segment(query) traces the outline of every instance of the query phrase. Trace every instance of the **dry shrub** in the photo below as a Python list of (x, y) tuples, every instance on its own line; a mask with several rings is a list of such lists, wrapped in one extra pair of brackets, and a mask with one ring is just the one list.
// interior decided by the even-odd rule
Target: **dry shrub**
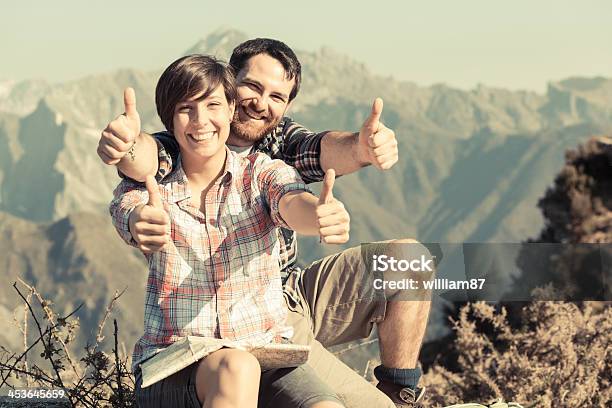
[[(430, 404), (448, 404), (474, 401), (481, 402), (499, 398), (533, 407), (612, 407), (612, 302), (584, 302), (536, 301), (529, 303), (507, 303), (495, 306), (481, 302), (464, 305), (455, 315), (452, 335), (433, 345), (446, 350), (429, 369), (421, 382), (429, 387), (428, 400)], [(545, 226), (538, 238), (529, 242), (570, 243), (612, 243), (612, 138), (595, 137), (566, 153), (566, 164), (539, 204), (545, 219)], [(589, 276), (591, 254), (569, 250), (556, 259), (550, 259), (550, 265), (539, 265), (555, 272), (547, 281), (561, 290), (553, 291), (550, 286), (540, 290), (535, 299), (609, 299), (611, 282), (604, 279), (602, 287), (597, 287)], [(525, 280), (533, 287), (540, 275), (529, 271), (521, 264)], [(608, 247), (600, 255), (609, 258)], [(575, 263), (583, 263), (586, 267), (576, 267)]]
[(440, 365), (433, 365), (421, 381), (429, 388), (428, 401), (432, 404), (447, 404), (474, 401), (486, 401), (498, 398), (521, 403), (526, 406), (541, 407), (609, 407), (612, 400), (612, 307), (608, 306), (596, 312), (590, 303), (578, 304), (566, 302), (532, 302), (521, 310), (521, 327), (513, 330), (508, 322), (505, 308), (497, 308), (483, 302), (466, 304), (460, 311), (458, 320), (453, 322), (456, 338), (454, 345), (458, 353), (458, 370), (454, 372)]
[[(129, 370), (129, 358), (119, 348), (117, 320), (114, 320), (114, 348), (109, 351), (104, 350), (102, 333), (115, 303), (122, 293), (115, 293), (107, 308), (93, 344), (86, 347), (80, 359), (73, 357), (70, 350), (72, 344), (79, 334), (78, 320), (74, 315), (81, 306), (67, 316), (60, 316), (53, 310), (51, 301), (44, 299), (36, 289), (20, 280), (22, 286), (28, 289), (28, 294), (24, 295), (15, 282), (13, 286), (24, 303), (24, 317), (21, 323), (16, 318), (14, 323), (23, 335), (23, 351), (16, 351), (0, 346), (0, 388), (25, 389), (50, 389), (63, 390), (65, 397), (62, 404), (59, 399), (44, 402), (39, 405), (82, 407), (134, 407), (134, 379)], [(20, 406), (35, 406), (38, 398), (21, 401), (25, 404)], [(11, 406), (21, 402), (12, 399)]]
[(548, 189), (538, 205), (542, 211), (546, 224), (540, 235), (534, 242), (583, 243), (612, 243), (612, 139), (604, 136), (592, 138), (575, 149), (566, 151), (566, 164), (556, 178), (552, 187)]

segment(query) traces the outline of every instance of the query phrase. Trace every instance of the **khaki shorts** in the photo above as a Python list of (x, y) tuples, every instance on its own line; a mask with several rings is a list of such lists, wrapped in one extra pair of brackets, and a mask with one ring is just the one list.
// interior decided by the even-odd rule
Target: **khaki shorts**
[(294, 335), (292, 339), (294, 343), (311, 345), (312, 349), (307, 363), (322, 380), (334, 390), (347, 408), (395, 407), (392, 401), (374, 386), (341, 361), (324, 347), (330, 346), (366, 338), (371, 334), (374, 324), (385, 319), (386, 301), (383, 294), (374, 290), (373, 275), (367, 271), (363, 259), (372, 251), (381, 252), (386, 243), (382, 242), (371, 245), (354, 247), (315, 262), (300, 273), (291, 273), (285, 285), (285, 298), (289, 311), (288, 323), (294, 327)]

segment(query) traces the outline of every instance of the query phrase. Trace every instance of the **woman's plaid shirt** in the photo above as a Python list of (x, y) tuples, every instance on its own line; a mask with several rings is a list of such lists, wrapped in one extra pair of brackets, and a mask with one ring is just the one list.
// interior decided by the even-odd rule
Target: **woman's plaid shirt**
[[(279, 203), (282, 196), (291, 191), (309, 191), (294, 169), (280, 161), (258, 154), (241, 157), (228, 150), (224, 171), (207, 193), (202, 205), (206, 208), (204, 213), (190, 204), (191, 192), (179, 159), (177, 169), (160, 182), (160, 194), (171, 220), (170, 234), (172, 242), (161, 251), (146, 256), (149, 267), (145, 305), (144, 334), (136, 344), (132, 359), (134, 369), (141, 362), (184, 336), (194, 335), (250, 342), (257, 345), (269, 343), (277, 336), (292, 337), (292, 328), (285, 323), (287, 313), (283, 297), (278, 258), (280, 245), (275, 226), (287, 226), (279, 213)], [(123, 239), (131, 245), (136, 245), (129, 231), (128, 218), (133, 208), (148, 201), (148, 194), (141, 184), (125, 180), (117, 187), (110, 209), (114, 225)]]
[[(327, 132), (316, 133), (309, 130), (288, 117), (284, 117), (277, 126), (254, 145), (251, 151), (263, 153), (275, 159), (280, 159), (296, 169), (306, 184), (323, 181), (324, 172), (320, 164), (321, 141)], [(154, 135), (158, 143), (158, 155), (160, 167), (157, 176), (158, 181), (170, 174), (179, 152), (179, 148), (173, 136), (166, 132), (159, 132)], [(281, 244), (280, 255), (281, 275), (284, 281), (292, 270), (298, 269), (297, 264), (297, 238), (295, 232), (286, 228), (278, 228), (278, 233)]]

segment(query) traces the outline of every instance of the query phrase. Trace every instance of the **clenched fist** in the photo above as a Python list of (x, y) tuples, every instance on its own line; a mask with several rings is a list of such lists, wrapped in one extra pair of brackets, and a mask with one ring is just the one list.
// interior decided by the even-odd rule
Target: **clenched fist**
[(125, 112), (109, 123), (102, 133), (97, 150), (99, 156), (105, 164), (112, 165), (117, 164), (128, 152), (135, 142), (137, 136), (139, 135), (141, 124), (139, 115), (136, 109), (136, 103), (135, 92), (131, 87), (124, 90), (124, 102)]
[(341, 244), (349, 241), (350, 221), (350, 217), (343, 204), (333, 197), (333, 187), (335, 179), (335, 171), (331, 169), (326, 172), (321, 193), (316, 210), (319, 227), (319, 232), (322, 242), (329, 244)]
[(384, 170), (390, 169), (398, 160), (398, 146), (394, 131), (386, 127), (380, 120), (383, 108), (383, 100), (377, 97), (373, 105), (370, 115), (364, 123), (359, 133), (359, 156), (362, 161), (373, 165), (379, 169)]
[(145, 183), (149, 196), (148, 204), (136, 206), (129, 217), (129, 229), (132, 236), (137, 243), (140, 250), (144, 253), (152, 253), (161, 250), (169, 241), (167, 230), (170, 223), (170, 219), (168, 214), (164, 209), (158, 185), (153, 176), (148, 176)]

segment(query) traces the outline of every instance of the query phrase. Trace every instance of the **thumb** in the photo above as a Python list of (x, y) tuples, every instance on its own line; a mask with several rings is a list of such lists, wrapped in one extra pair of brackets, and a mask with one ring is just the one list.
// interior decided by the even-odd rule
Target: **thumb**
[(369, 116), (364, 123), (362, 129), (367, 130), (370, 134), (374, 133), (378, 131), (380, 119), (382, 113), (383, 107), (383, 100), (380, 98), (376, 98), (373, 104), (371, 112)]
[(136, 108), (136, 98), (134, 88), (129, 87), (124, 90), (124, 100), (125, 114), (128, 118), (132, 118), (138, 115)]
[(154, 177), (150, 175), (146, 177), (145, 183), (147, 191), (149, 195), (149, 199), (147, 205), (151, 206), (155, 208), (163, 209), (163, 205), (160, 194), (158, 185)]
[(329, 203), (333, 198), (333, 194), (332, 192), (335, 179), (335, 169), (329, 169), (325, 174), (325, 175), (321, 192), (319, 199), (319, 205)]

